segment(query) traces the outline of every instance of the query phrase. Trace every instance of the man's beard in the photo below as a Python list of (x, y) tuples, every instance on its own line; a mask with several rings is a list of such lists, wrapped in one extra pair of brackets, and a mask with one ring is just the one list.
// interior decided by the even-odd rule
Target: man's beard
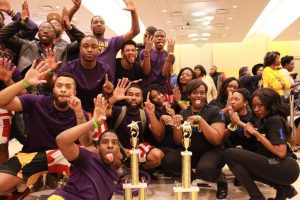
[(133, 107), (129, 104), (127, 102), (126, 108), (127, 106), (127, 110), (128, 112), (133, 114), (138, 112), (141, 106), (141, 104), (137, 105), (138, 106)]
[(54, 101), (56, 106), (62, 109), (64, 109), (68, 107), (68, 105), (67, 101), (62, 102), (61, 103), (55, 95), (54, 97)]

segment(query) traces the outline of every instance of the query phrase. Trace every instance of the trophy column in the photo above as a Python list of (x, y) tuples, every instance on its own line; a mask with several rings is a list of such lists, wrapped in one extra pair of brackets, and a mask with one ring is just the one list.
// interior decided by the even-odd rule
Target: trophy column
[(147, 188), (147, 184), (142, 180), (142, 182), (139, 181), (139, 150), (136, 148), (138, 143), (139, 127), (137, 123), (139, 122), (133, 122), (127, 126), (131, 128), (131, 144), (133, 148), (130, 151), (131, 171), (131, 183), (127, 183), (123, 184), (123, 189), (125, 190), (124, 195), (124, 200), (132, 200), (132, 189), (137, 189), (139, 190), (138, 197), (139, 200), (145, 200), (145, 189)]
[(190, 139), (192, 131), (191, 126), (189, 122), (185, 121), (181, 126), (183, 129), (183, 145), (185, 149), (186, 150), (181, 152), (182, 160), (182, 184), (181, 186), (176, 184), (176, 185), (177, 186), (173, 187), (174, 194), (174, 200), (182, 200), (183, 198), (183, 193), (189, 193), (189, 199), (192, 200), (197, 200), (199, 189), (197, 186), (191, 186), (191, 160), (192, 152), (187, 150), (190, 145)]

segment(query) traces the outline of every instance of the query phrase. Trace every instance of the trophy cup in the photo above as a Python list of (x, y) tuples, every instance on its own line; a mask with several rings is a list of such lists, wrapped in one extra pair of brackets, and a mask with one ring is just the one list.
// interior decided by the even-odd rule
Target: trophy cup
[(123, 184), (123, 189), (125, 190), (124, 195), (124, 199), (127, 200), (132, 200), (132, 189), (137, 189), (139, 190), (138, 195), (139, 200), (145, 200), (145, 189), (147, 188), (147, 184), (143, 181), (139, 183), (139, 159), (138, 161), (139, 155), (139, 150), (136, 148), (138, 144), (139, 129), (138, 122), (132, 121), (133, 122), (127, 126), (130, 127), (131, 134), (131, 138), (130, 141), (133, 148), (130, 151), (131, 171), (131, 183), (127, 183)]
[(192, 200), (197, 200), (199, 189), (197, 186), (191, 186), (191, 160), (192, 152), (188, 151), (189, 146), (190, 146), (192, 130), (190, 122), (185, 121), (181, 126), (183, 130), (183, 146), (186, 150), (181, 152), (182, 158), (182, 184), (180, 187), (177, 183), (175, 187), (173, 187), (174, 195), (174, 200), (182, 200), (182, 193), (189, 193), (189, 199)]

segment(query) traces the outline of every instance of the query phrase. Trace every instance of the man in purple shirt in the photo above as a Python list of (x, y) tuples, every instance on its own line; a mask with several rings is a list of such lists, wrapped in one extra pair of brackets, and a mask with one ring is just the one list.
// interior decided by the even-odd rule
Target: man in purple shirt
[(109, 74), (108, 74), (110, 79), (113, 84), (115, 80), (115, 71), (116, 59), (115, 59), (118, 52), (121, 48), (124, 42), (132, 39), (137, 35), (139, 34), (140, 30), (139, 24), (138, 17), (135, 6), (133, 2), (133, 0), (123, 0), (127, 7), (123, 9), (131, 12), (132, 22), (131, 28), (129, 32), (128, 32), (123, 35), (113, 37), (109, 39), (104, 38), (104, 35), (106, 28), (105, 20), (100, 16), (94, 16), (91, 21), (91, 27), (93, 34), (97, 39), (98, 40), (99, 54), (98, 59), (108, 64), (110, 68)]
[(100, 93), (95, 102), (95, 109), (91, 120), (75, 127), (66, 130), (57, 136), (56, 140), (59, 148), (66, 159), (72, 163), (72, 172), (68, 181), (64, 187), (54, 192), (53, 195), (48, 198), (48, 200), (63, 199), (67, 200), (88, 199), (107, 200), (111, 198), (115, 189), (115, 182), (119, 179), (116, 171), (112, 166), (118, 155), (119, 149), (119, 145), (118, 136), (113, 131), (106, 131), (102, 133), (98, 141), (98, 153), (96, 154), (78, 146), (75, 142), (77, 139), (93, 130), (102, 124), (106, 117), (106, 111), (107, 103)]
[[(144, 75), (141, 85), (143, 89), (146, 89), (149, 85), (154, 84), (158, 84), (164, 88), (167, 92), (167, 79), (171, 74), (171, 69), (175, 61), (174, 50), (175, 41), (170, 39), (168, 40), (167, 51), (164, 50), (164, 46), (166, 42), (166, 33), (162, 30), (158, 30), (154, 33), (154, 37), (150, 37), (146, 39), (145, 49), (140, 52), (140, 56), (141, 64), (143, 69)], [(154, 49), (152, 48), (154, 43)]]
[(93, 36), (85, 36), (82, 40), (80, 46), (80, 58), (69, 62), (58, 70), (58, 74), (62, 73), (67, 72), (71, 74), (75, 77), (76, 81), (77, 89), (77, 97), (81, 100), (84, 110), (88, 112), (88, 113), (92, 113), (94, 108), (94, 104), (93, 99), (97, 97), (98, 94), (102, 92), (102, 87), (105, 81), (105, 74), (109, 73), (109, 66), (101, 61), (97, 60), (98, 50), (98, 43), (97, 39)]
[[(18, 93), (31, 85), (35, 85), (42, 84), (46, 82), (43, 78), (49, 72), (48, 65), (43, 62), (36, 66), (36, 61), (34, 61), (31, 68), (26, 74), (24, 79), (0, 91), (0, 108), (18, 112), (22, 111), (28, 114), (28, 120), (25, 124), (25, 130), (28, 135), (22, 150), (13, 157), (0, 166), (0, 195), (6, 195), (12, 192), (16, 186), (26, 181), (29, 186), (30, 182), (36, 180), (34, 175), (39, 175), (43, 172), (58, 172), (49, 169), (58, 170), (53, 168), (53, 165), (61, 161), (66, 167), (62, 170), (67, 174), (69, 173), (68, 164), (62, 157), (58, 157), (55, 151), (57, 147), (55, 140), (56, 136), (61, 132), (76, 125), (85, 122), (85, 117), (82, 109), (80, 100), (75, 96), (76, 86), (74, 78), (71, 75), (65, 74), (60, 75), (55, 81), (53, 91), (53, 97), (27, 94), (28, 95), (17, 96)], [(84, 146), (86, 137), (79, 139)]]

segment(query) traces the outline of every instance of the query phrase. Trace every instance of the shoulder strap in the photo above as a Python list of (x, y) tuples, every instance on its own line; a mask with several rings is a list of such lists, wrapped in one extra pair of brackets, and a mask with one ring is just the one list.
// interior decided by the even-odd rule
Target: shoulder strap
[(116, 130), (119, 126), (123, 120), (125, 116), (126, 112), (126, 106), (122, 106), (121, 112), (120, 113), (114, 125), (114, 130)]
[(146, 126), (146, 114), (144, 110), (142, 109), (140, 109), (140, 117), (142, 125), (142, 133), (144, 133)]

